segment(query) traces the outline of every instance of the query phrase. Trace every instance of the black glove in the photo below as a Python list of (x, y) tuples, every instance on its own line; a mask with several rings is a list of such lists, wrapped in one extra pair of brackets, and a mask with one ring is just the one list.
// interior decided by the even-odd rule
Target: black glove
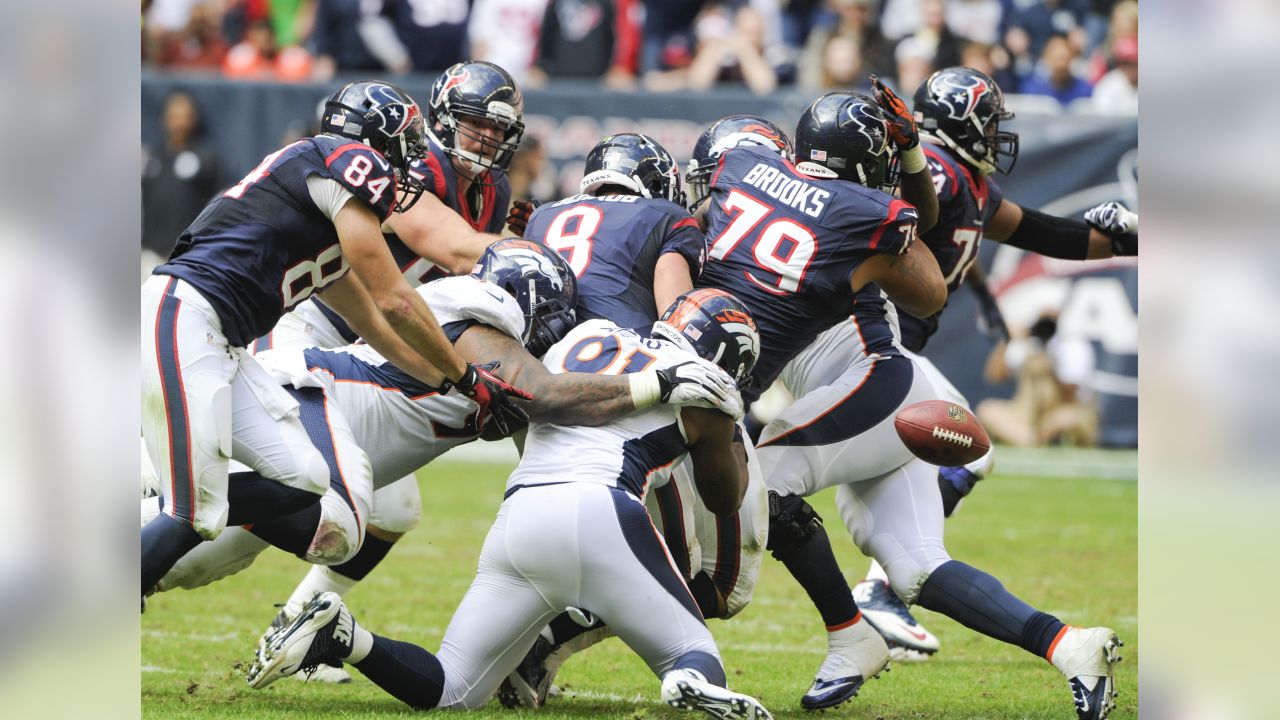
[(879, 106), (884, 112), (890, 133), (899, 150), (909, 150), (916, 147), (919, 143), (919, 134), (912, 114), (905, 102), (873, 74), (869, 76), (872, 84), (874, 98)]
[(993, 344), (1009, 341), (1010, 334), (1001, 312), (993, 296), (988, 292), (977, 292), (979, 307), (977, 318), (977, 326)]
[(518, 429), (528, 421), (527, 412), (514, 402), (514, 398), (529, 401), (534, 399), (531, 394), (504, 381), (492, 372), (500, 366), (499, 361), (482, 365), (469, 364), (466, 373), (456, 381), (446, 383), (442, 390), (446, 391), (451, 387), (455, 388), (480, 406), (477, 422), (479, 429), (483, 430), (486, 421), (490, 419), (504, 436)]
[(514, 200), (506, 219), (507, 227), (518, 236), (523, 237), (528, 222), (535, 209), (538, 207), (538, 203), (534, 201)]

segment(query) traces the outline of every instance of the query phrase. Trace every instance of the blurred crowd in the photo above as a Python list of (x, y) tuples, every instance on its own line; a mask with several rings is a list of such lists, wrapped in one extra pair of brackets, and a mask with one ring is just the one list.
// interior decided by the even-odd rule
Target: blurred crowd
[(143, 64), (165, 70), (214, 72), (231, 78), (329, 81), (335, 74), (392, 76), (410, 73), (434, 74), (462, 59), (483, 59), (502, 65), (527, 87), (539, 87), (551, 79), (597, 80), (616, 90), (703, 90), (719, 84), (740, 84), (761, 95), (787, 85), (817, 91), (864, 87), (871, 72), (909, 93), (935, 69), (963, 63), (992, 75), (1006, 92), (1041, 98), (1046, 111), (1059, 106), (1115, 114), (1137, 114), (1138, 46), (1138, 2), (1127, 0), (143, 0)]

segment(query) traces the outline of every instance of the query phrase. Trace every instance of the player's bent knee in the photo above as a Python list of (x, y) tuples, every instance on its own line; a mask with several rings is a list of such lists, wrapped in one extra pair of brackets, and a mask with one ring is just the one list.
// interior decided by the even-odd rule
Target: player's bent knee
[(305, 554), (304, 559), (314, 564), (331, 566), (346, 563), (356, 555), (362, 542), (365, 528), (361, 518), (335, 493), (328, 493), (320, 501), (321, 515), (316, 532)]
[(918, 598), (921, 589), (932, 572), (951, 558), (940, 545), (918, 548), (900, 555), (887, 562), (881, 559), (891, 587), (901, 600), (908, 605), (914, 604)]
[(415, 477), (409, 476), (382, 488), (374, 492), (369, 524), (387, 533), (398, 535), (406, 534), (419, 524), (422, 513), (421, 495)]
[(166, 591), (180, 588), (190, 590), (202, 587), (244, 570), (252, 564), (268, 544), (242, 528), (232, 527), (223, 532), (216, 541), (203, 544), (188, 553), (175, 564), (159, 583), (158, 590)]
[(769, 490), (769, 536), (766, 548), (775, 554), (802, 545), (822, 527), (822, 518), (803, 497), (796, 495), (781, 495)]

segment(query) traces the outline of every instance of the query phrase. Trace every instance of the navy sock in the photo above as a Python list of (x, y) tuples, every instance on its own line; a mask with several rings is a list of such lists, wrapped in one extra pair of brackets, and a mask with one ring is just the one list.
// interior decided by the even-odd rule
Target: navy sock
[(255, 472), (249, 471), (229, 474), (228, 491), (229, 511), (227, 525), (252, 524), (305, 509), (308, 505), (319, 501), (319, 496), (313, 493), (288, 486), (266, 478)]
[(1026, 624), (1020, 644), (1024, 649), (1040, 657), (1047, 658), (1051, 646), (1060, 633), (1066, 626), (1057, 617), (1037, 610)]
[(386, 556), (394, 545), (396, 541), (389, 541), (378, 538), (366, 532), (364, 540), (356, 555), (349, 561), (340, 565), (330, 566), (331, 570), (353, 580), (363, 580)]
[(950, 517), (961, 500), (964, 496), (947, 480), (940, 473), (937, 482), (942, 497), (943, 505), (944, 517)]
[(353, 665), (372, 681), (391, 695), (415, 709), (430, 709), (436, 707), (443, 693), (445, 678), (443, 667), (437, 658), (428, 651), (413, 644), (373, 635), (373, 647), (366, 657)]
[(950, 517), (961, 500), (969, 494), (979, 480), (978, 476), (963, 466), (950, 467), (944, 466), (939, 468), (938, 475), (938, 483), (943, 502), (944, 517)]
[(183, 556), (203, 542), (201, 536), (190, 526), (168, 515), (162, 513), (156, 517), (141, 530), (141, 593), (144, 597)]
[(318, 500), (305, 509), (285, 516), (272, 518), (266, 521), (257, 523), (250, 528), (251, 532), (276, 547), (304, 559), (318, 528), (321, 515), (321, 509)]
[(712, 578), (701, 570), (697, 575), (692, 578), (687, 584), (694, 599), (704, 619), (717, 618), (723, 614), (720, 609), (721, 601), (721, 595)]
[(851, 589), (842, 573), (833, 553), (825, 528), (819, 525), (816, 531), (798, 544), (773, 550), (774, 557), (783, 563), (791, 574), (807, 593), (822, 616), (824, 624), (829, 628), (848, 624), (857, 617), (858, 609), (852, 597)]
[(707, 653), (699, 651), (691, 651), (679, 656), (672, 669), (689, 669), (696, 670), (705, 677), (707, 681), (719, 687), (726, 687), (726, 676), (722, 665), (715, 657)]
[(980, 633), (1007, 643), (1021, 646), (1029, 624), (1037, 614), (1036, 610), (1008, 592), (996, 578), (982, 571), (955, 560), (950, 560), (932, 572), (922, 587), (918, 599), (918, 605), (943, 614)]

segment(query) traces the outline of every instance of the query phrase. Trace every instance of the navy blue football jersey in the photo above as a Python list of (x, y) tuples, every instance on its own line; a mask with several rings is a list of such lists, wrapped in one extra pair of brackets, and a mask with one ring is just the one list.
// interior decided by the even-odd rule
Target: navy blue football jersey
[(790, 360), (822, 332), (848, 317), (854, 309), (854, 293), (849, 282), (859, 264), (876, 253), (904, 253), (916, 234), (917, 212), (913, 206), (881, 191), (839, 179), (819, 179), (802, 174), (792, 164), (765, 148), (743, 147), (724, 152), (710, 182), (712, 202), (707, 211), (708, 260), (697, 285), (729, 291), (744, 302), (753, 315), (761, 336), (761, 354), (752, 374), (752, 384), (744, 394), (749, 401), (766, 389)]
[[(489, 174), (486, 185), (472, 184), (473, 202), (468, 202), (458, 191), (457, 175), (448, 155), (434, 140), (427, 138), (428, 152), (425, 157), (411, 160), (408, 171), (411, 178), (425, 186), (425, 192), (431, 193), (456, 212), (477, 232), (499, 234), (503, 229), (511, 195), (510, 184), (505, 174), (494, 171)], [(411, 286), (415, 287), (448, 276), (449, 272), (426, 259), (420, 257), (393, 233), (383, 233), (396, 264)], [(347, 342), (354, 342), (359, 337), (338, 314), (316, 297), (317, 306)]]
[(660, 256), (675, 252), (687, 260), (692, 278), (697, 278), (704, 262), (706, 245), (697, 223), (685, 209), (664, 199), (650, 199), (629, 195), (611, 195), (599, 197), (578, 195), (538, 207), (530, 219), (523, 236), (542, 241), (561, 252), (578, 279), (578, 320), (604, 319), (619, 327), (647, 329), (659, 317), (653, 290), (655, 266)]
[[(974, 172), (941, 146), (923, 143), (924, 149), (939, 201), (940, 208), (938, 222), (920, 237), (935, 255), (947, 285), (949, 295), (957, 290), (969, 269), (976, 260), (985, 225), (1003, 200), (1003, 192), (993, 179)], [(917, 318), (904, 312), (899, 317), (902, 346), (919, 353), (937, 328), (942, 310), (927, 318)]]
[(335, 180), (374, 209), (383, 221), (391, 214), (397, 185), (392, 167), (383, 156), (366, 145), (337, 137), (319, 136), (298, 141), (267, 156), (259, 166), (209, 204), (179, 238), (171, 257), (153, 272), (180, 277), (198, 289), (219, 315), (223, 332), (232, 346), (243, 346), (270, 330), (283, 313), (344, 275), (350, 269), (341, 251), (335, 226), (314, 203), (305, 182), (312, 175)]

